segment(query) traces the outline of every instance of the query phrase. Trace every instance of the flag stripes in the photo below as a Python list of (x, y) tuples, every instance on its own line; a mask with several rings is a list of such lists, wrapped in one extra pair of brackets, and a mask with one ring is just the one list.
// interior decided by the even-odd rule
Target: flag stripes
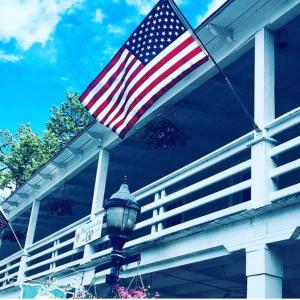
[(123, 138), (129, 130), (149, 108), (154, 103), (165, 93), (185, 76), (208, 59), (190, 32), (181, 21), (167, 0), (160, 0), (152, 11), (105, 68), (80, 97), (81, 102), (98, 121), (111, 129)]

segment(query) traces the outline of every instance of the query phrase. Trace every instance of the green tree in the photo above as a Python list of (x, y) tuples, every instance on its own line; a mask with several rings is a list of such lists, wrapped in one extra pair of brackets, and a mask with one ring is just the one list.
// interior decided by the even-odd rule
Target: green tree
[(67, 99), (58, 107), (54, 105), (51, 109), (52, 114), (49, 121), (47, 122), (46, 127), (47, 129), (45, 133), (45, 142), (48, 143), (48, 151), (53, 154), (55, 153), (63, 147), (68, 143), (77, 135), (89, 124), (92, 122), (93, 118), (86, 110), (82, 105), (79, 100), (79, 96), (77, 93), (73, 94), (67, 93), (66, 95)]
[(1, 132), (1, 159), (2, 168), (0, 185), (2, 188), (7, 187), (20, 186), (35, 170), (41, 166), (45, 159), (45, 154), (43, 148), (43, 141), (37, 134), (33, 133), (29, 124), (20, 125), (15, 137), (7, 130)]
[(73, 94), (68, 93), (66, 99), (59, 107), (55, 106), (51, 107), (51, 114), (50, 119), (46, 125), (46, 130), (43, 136), (33, 133), (29, 124), (20, 125), (15, 136), (9, 130), (0, 130), (0, 189), (7, 188), (17, 188), (28, 179), (31, 175), (45, 164), (48, 160), (68, 143), (72, 139), (90, 123), (94, 119), (86, 111), (79, 101), (77, 93)]

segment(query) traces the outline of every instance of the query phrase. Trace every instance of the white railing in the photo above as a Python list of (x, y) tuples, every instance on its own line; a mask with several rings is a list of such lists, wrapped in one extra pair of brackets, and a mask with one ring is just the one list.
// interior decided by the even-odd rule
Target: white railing
[[(254, 139), (254, 133), (250, 133), (227, 145), (162, 178), (135, 192), (134, 196), (142, 205), (141, 218), (136, 227), (135, 236), (125, 247), (129, 247), (179, 233), (180, 231), (198, 227), (206, 223), (251, 208), (251, 189), (252, 185), (251, 176), (251, 143)], [(25, 279), (33, 279), (49, 275), (54, 272), (81, 265), (84, 252), (84, 247), (73, 249), (74, 238), (76, 229), (89, 221), (91, 216), (86, 217), (31, 245), (27, 250), (28, 255), (26, 258)], [(280, 143), (269, 150), (268, 156), (275, 160), (285, 155), (288, 151), (298, 149), (300, 145), (300, 138), (296, 131), (294, 136), (281, 139), (280, 135), (286, 132), (291, 128), (300, 124), (300, 108), (275, 120), (266, 127), (268, 134)], [(2, 261), (0, 265), (0, 289), (4, 289), (14, 285), (9, 281), (18, 275), (21, 257), (23, 253), (20, 251)], [(269, 176), (276, 181), (296, 170), (300, 167), (300, 157), (294, 155), (290, 161), (279, 164), (269, 170)], [(298, 182), (279, 188), (271, 193), (272, 201), (300, 192), (300, 178)], [(107, 235), (92, 243), (93, 247), (98, 247), (94, 254), (91, 254), (90, 259), (100, 258), (110, 253)], [(103, 209), (95, 214), (104, 215)]]
[(0, 290), (3, 289), (9, 288), (9, 287), (13, 286), (17, 279), (19, 269), (20, 265), (20, 260), (22, 256), (23, 252), (24, 251), (19, 251), (6, 258), (0, 262)]
[[(133, 193), (137, 200), (142, 204), (141, 219), (137, 225), (135, 230), (138, 235), (133, 240), (127, 243), (126, 247), (130, 247), (145, 242), (160, 238), (178, 231), (202, 224), (211, 220), (249, 208), (250, 197), (244, 197), (241, 194), (251, 188), (251, 184), (250, 171), (251, 167), (250, 150), (247, 144), (253, 140), (254, 134), (250, 133), (190, 164), (168, 175)], [(107, 248), (92, 255), (93, 260), (109, 253), (110, 249)], [(216, 208), (215, 210), (207, 209), (207, 213), (203, 213), (200, 209), (212, 203)], [(216, 165), (221, 171), (215, 172)], [(226, 199), (227, 203), (221, 203), (222, 199)], [(248, 173), (248, 177), (243, 178), (243, 176)], [(236, 158), (240, 154), (238, 163)], [(102, 243), (108, 239), (103, 238)], [(240, 198), (234, 199), (239, 194)], [(202, 177), (200, 175), (206, 172)]]
[[(269, 136), (278, 141), (277, 145), (269, 150), (268, 156), (273, 159), (276, 165), (269, 173), (270, 178), (278, 183), (278, 187), (277, 190), (271, 193), (271, 201), (277, 200), (300, 193), (300, 179), (299, 172), (292, 176), (292, 173), (300, 169), (300, 129), (296, 127), (300, 125), (300, 108), (297, 108), (268, 124), (267, 128)], [(284, 136), (287, 132), (290, 133), (287, 139)], [(291, 150), (295, 152), (291, 155), (287, 156), (287, 153), (291, 153)], [(285, 184), (280, 184), (280, 181), (285, 181)], [(279, 162), (284, 158), (284, 163)], [(296, 130), (290, 130), (295, 126)], [(288, 180), (284, 179), (289, 176)], [(294, 176), (293, 180), (290, 179)]]

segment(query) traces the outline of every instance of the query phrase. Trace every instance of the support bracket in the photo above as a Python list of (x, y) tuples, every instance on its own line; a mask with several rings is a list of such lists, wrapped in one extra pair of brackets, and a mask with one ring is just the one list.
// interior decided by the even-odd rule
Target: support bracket
[(207, 25), (206, 28), (210, 33), (219, 38), (225, 39), (227, 42), (231, 42), (234, 41), (233, 36), (233, 30), (222, 27), (211, 23)]

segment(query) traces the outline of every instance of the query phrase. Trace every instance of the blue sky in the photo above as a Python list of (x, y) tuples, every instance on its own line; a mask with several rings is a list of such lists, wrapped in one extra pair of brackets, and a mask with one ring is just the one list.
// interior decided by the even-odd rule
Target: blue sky
[[(64, 100), (66, 92), (76, 91), (82, 93), (86, 87), (109, 61), (154, 4), (157, 0), (29, 0), (0, 0), (0, 129), (8, 129), (15, 132), (19, 123), (31, 123), (34, 132), (42, 133), (49, 115), (49, 110), (52, 105), (58, 105)], [(175, 0), (187, 18), (194, 27), (222, 4), (226, 0)]]

